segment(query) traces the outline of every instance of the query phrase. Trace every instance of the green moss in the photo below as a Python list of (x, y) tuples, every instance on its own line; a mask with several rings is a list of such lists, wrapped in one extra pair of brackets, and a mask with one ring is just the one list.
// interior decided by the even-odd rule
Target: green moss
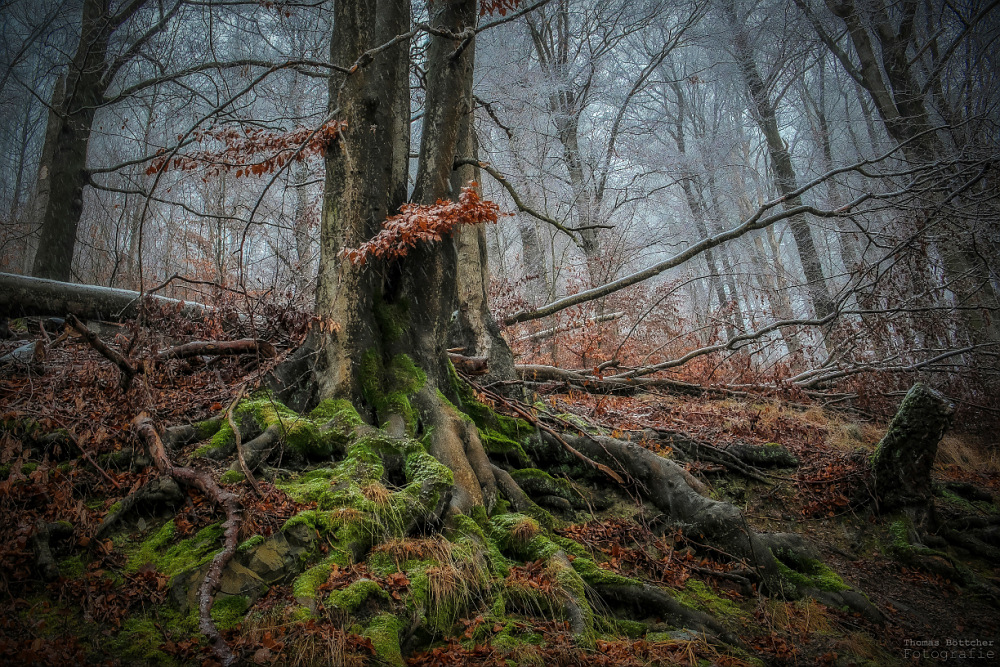
[[(453, 482), (451, 471), (424, 451), (416, 441), (389, 437), (382, 433), (367, 435), (352, 445), (343, 461), (334, 469), (326, 468), (314, 470), (276, 484), (298, 502), (316, 502), (317, 509), (300, 512), (286, 522), (283, 531), (304, 524), (323, 537), (331, 547), (337, 563), (346, 565), (358, 558), (379, 540), (403, 536), (404, 530), (436, 507)], [(404, 470), (408, 484), (397, 493), (366, 496), (384, 475), (381, 453), (405, 454)]]
[(217, 627), (220, 631), (227, 630), (234, 628), (242, 621), (250, 605), (248, 596), (240, 596), (220, 595), (215, 601), (211, 610), (211, 616)]
[(118, 659), (130, 664), (142, 664), (173, 665), (177, 664), (175, 660), (159, 648), (166, 640), (151, 617), (130, 617), (123, 622), (121, 629), (108, 643), (111, 655)]
[(86, 570), (86, 568), (80, 555), (74, 555), (59, 562), (58, 565), (60, 576), (69, 579), (75, 579), (83, 575)]
[(210, 560), (218, 550), (218, 545), (221, 540), (224, 530), (219, 522), (207, 526), (191, 537), (183, 540), (167, 548), (175, 537), (175, 527), (171, 520), (139, 545), (139, 549), (132, 553), (126, 565), (126, 571), (134, 572), (147, 563), (153, 564), (157, 570), (169, 576), (173, 576), (187, 569), (198, 566)]
[(599, 567), (593, 560), (583, 557), (577, 557), (571, 562), (574, 568), (583, 580), (583, 581), (592, 586), (604, 585), (627, 586), (641, 586), (642, 582), (615, 573), (609, 570)]
[[(261, 392), (240, 402), (233, 412), (234, 420), (243, 425), (246, 419), (252, 419), (261, 431), (273, 426), (280, 427), (283, 440), (288, 447), (303, 456), (314, 458), (327, 458), (336, 451), (342, 451), (353, 435), (355, 428), (361, 421), (356, 412), (346, 401), (324, 401), (307, 416), (301, 415), (282, 404), (267, 392)], [(200, 448), (197, 453), (206, 455), (214, 451), (222, 452), (233, 445), (233, 434), (228, 422), (223, 423), (207, 447)]]
[(527, 550), (532, 539), (540, 533), (541, 527), (537, 520), (524, 514), (513, 513), (492, 516), (489, 536), (497, 545), (501, 551), (510, 552), (515, 556), (527, 558)]
[(211, 456), (213, 455), (222, 456), (234, 446), (235, 440), (233, 431), (227, 420), (221, 423), (219, 428), (211, 438), (208, 444), (200, 447), (194, 453), (199, 456)]
[(370, 598), (375, 597), (387, 602), (391, 601), (389, 594), (375, 582), (369, 579), (359, 579), (345, 589), (334, 591), (328, 596), (326, 603), (328, 608), (334, 608), (352, 614), (364, 603)]
[(237, 552), (242, 553), (247, 553), (265, 541), (264, 536), (259, 534), (251, 537), (240, 544), (237, 548)]
[(370, 621), (362, 634), (370, 639), (378, 659), (385, 664), (401, 667), (404, 664), (400, 648), (399, 636), (405, 625), (393, 614), (384, 613), (377, 616)]
[(686, 605), (706, 612), (723, 621), (746, 617), (747, 615), (732, 601), (720, 597), (708, 586), (700, 580), (689, 578), (685, 583), (684, 590), (676, 593), (679, 600)]
[(557, 535), (554, 535), (549, 538), (567, 553), (575, 557), (589, 558), (592, 556), (584, 547), (574, 540)]
[(235, 484), (242, 481), (246, 478), (242, 472), (235, 470), (228, 470), (220, 476), (219, 481), (223, 484)]
[(504, 456), (511, 462), (522, 467), (531, 466), (531, 460), (521, 443), (494, 429), (483, 427), (479, 431), (480, 439), (486, 452), (495, 456)]
[(538, 646), (542, 644), (544, 639), (541, 634), (533, 632), (526, 632), (522, 629), (514, 622), (509, 622), (504, 625), (503, 629), (492, 638), (491, 643), (493, 647), (502, 653), (510, 653), (524, 646)]
[(839, 576), (821, 561), (796, 555), (779, 548), (774, 554), (777, 560), (779, 569), (784, 577), (798, 588), (815, 588), (820, 590), (834, 592), (845, 590), (850, 588)]
[(595, 625), (597, 629), (610, 635), (635, 639), (642, 637), (646, 634), (648, 628), (647, 624), (639, 621), (611, 618), (613, 619), (595, 619)]
[(319, 586), (326, 582), (330, 575), (332, 570), (330, 562), (322, 562), (308, 569), (297, 577), (293, 583), (293, 594), (296, 599), (301, 602), (305, 600), (314, 600), (316, 599)]
[(338, 430), (347, 433), (364, 423), (351, 402), (343, 399), (328, 399), (323, 401), (309, 413), (309, 418), (319, 422), (334, 422)]
[(175, 532), (175, 526), (173, 521), (169, 521), (160, 528), (160, 529), (145, 540), (136, 552), (129, 559), (126, 569), (130, 571), (135, 571), (141, 566), (146, 563), (155, 563), (159, 557), (159, 553), (165, 550), (167, 546), (173, 539)]
[(569, 501), (574, 508), (584, 508), (588, 506), (580, 494), (568, 480), (553, 477), (546, 472), (535, 468), (528, 468), (511, 471), (511, 476), (518, 485), (530, 496), (541, 496), (546, 495), (559, 497)]
[(370, 349), (363, 354), (360, 369), (363, 396), (368, 403), (374, 407), (378, 417), (383, 420), (394, 414), (402, 416), (405, 422), (407, 435), (415, 436), (418, 417), (417, 413), (410, 403), (410, 397), (421, 389), (426, 382), (426, 374), (405, 354), (396, 355), (386, 362), (381, 358), (375, 349)]
[(208, 439), (214, 436), (219, 431), (223, 424), (223, 420), (215, 418), (217, 419), (210, 419), (195, 423), (194, 426), (199, 441)]
[(384, 341), (391, 343), (401, 338), (409, 326), (409, 303), (404, 299), (391, 304), (385, 302), (381, 297), (377, 296), (373, 305), (373, 313), (380, 332)]
[(21, 468), (21, 474), (28, 475), (38, 469), (38, 464), (34, 462), (30, 462), (22, 465)]
[(887, 549), (896, 557), (901, 558), (911, 555), (914, 550), (910, 540), (910, 536), (912, 529), (912, 525), (909, 519), (905, 517), (894, 521), (889, 526), (889, 530), (890, 542)]

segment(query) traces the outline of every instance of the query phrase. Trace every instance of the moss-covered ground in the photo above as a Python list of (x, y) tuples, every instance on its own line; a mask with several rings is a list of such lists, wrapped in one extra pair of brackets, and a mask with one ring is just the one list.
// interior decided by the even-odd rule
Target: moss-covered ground
[[(944, 623), (949, 596), (964, 596), (963, 626), (985, 635), (992, 627), (987, 603), (937, 574), (913, 569), (911, 555), (958, 559), (918, 543), (905, 516), (877, 517), (853, 505), (852, 470), (878, 439), (871, 427), (778, 409), (764, 418), (758, 443), (779, 442), (799, 457), (799, 468), (774, 470), (771, 483), (749, 481), (690, 465), (717, 497), (738, 504), (754, 529), (802, 533), (818, 547), (818, 558), (804, 559), (777, 553), (784, 576), (800, 590), (861, 591), (889, 618), (884, 627), (851, 611), (808, 599), (773, 599), (757, 594), (752, 563), (737, 562), (643, 506), (627, 488), (596, 489), (593, 472), (545, 459), (535, 431), (525, 420), (499, 414), (459, 384), (454, 388), (458, 406), (478, 426), (489, 457), (544, 507), (515, 512), (503, 499), (489, 516), (483, 508), (436, 523), (426, 521), (450, 492), (452, 473), (427, 453), (409, 397), (427, 381), (405, 356), (382, 360), (373, 355), (363, 360), (381, 380), (365, 388), (369, 403), (405, 416), (407, 436), (397, 437), (365, 424), (349, 404), (332, 400), (301, 416), (263, 393), (243, 400), (233, 418), (257, 433), (277, 424), (298, 470), (277, 466), (256, 498), (240, 477), (223, 478), (250, 509), (247, 526), (211, 616), (242, 660), (278, 664), (430, 664), (445, 653), (458, 664), (794, 664), (901, 664), (900, 639), (917, 626), (905, 610), (929, 602), (927, 618)], [(60, 580), (47, 585), (31, 578), (28, 560), (14, 596), (6, 604), (5, 636), (26, 636), (61, 647), (70, 662), (182, 665), (209, 659), (190, 591), (222, 543), (222, 527), (213, 509), (196, 494), (170, 512), (148, 507), (129, 519), (105, 543), (81, 544), (82, 533), (53, 544)], [(603, 586), (637, 587), (655, 585), (686, 608), (709, 614), (740, 638), (740, 646), (722, 644), (646, 610), (611, 602), (595, 593)], [(30, 459), (1, 470), (14, 492), (26, 494), (46, 480), (72, 494), (74, 473)], [(227, 423), (214, 420), (177, 458), (204, 466), (222, 466), (234, 436)], [(966, 499), (943, 487), (937, 499), (945, 508), (996, 515), (995, 500)], [(114, 508), (124, 494), (87, 499), (79, 511), (94, 523)], [(704, 408), (736, 429), (740, 408), (722, 403)], [(5, 659), (34, 655), (30, 643), (0, 644)], [(963, 566), (983, 577), (996, 576), (996, 565), (973, 560)], [(627, 425), (610, 423), (606, 432), (626, 438)]]

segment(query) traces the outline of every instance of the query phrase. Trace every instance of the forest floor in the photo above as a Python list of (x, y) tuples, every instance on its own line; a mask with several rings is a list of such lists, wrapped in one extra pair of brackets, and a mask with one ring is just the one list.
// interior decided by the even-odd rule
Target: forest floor
[[(649, 427), (677, 432), (717, 447), (779, 443), (798, 458), (798, 466), (766, 470), (766, 483), (735, 477), (713, 464), (685, 464), (713, 496), (739, 506), (753, 529), (801, 533), (817, 546), (834, 579), (866, 595), (884, 617), (884, 622), (807, 599), (787, 600), (764, 597), (735, 584), (733, 563), (678, 531), (659, 528), (659, 517), (625, 486), (612, 493), (604, 507), (558, 511), (555, 534), (575, 541), (604, 570), (674, 590), (687, 604), (714, 614), (742, 643), (736, 650), (648, 619), (594, 621), (600, 631), (593, 647), (578, 649), (560, 618), (539, 608), (510, 624), (494, 623), (488, 611), (469, 604), (440, 634), (404, 657), (407, 665), (552, 664), (882, 665), (961, 661), (991, 665), (1000, 653), (1000, 615), (995, 602), (936, 573), (901, 563), (898, 523), (855, 503), (867, 458), (884, 432), (886, 422), (776, 398), (725, 400), (646, 394), (633, 397), (598, 397), (583, 394), (542, 396), (539, 407), (620, 438)], [(132, 452), (138, 448), (130, 421), (143, 411), (161, 425), (192, 424), (221, 413), (242, 385), (261, 376), (254, 359), (229, 357), (195, 367), (186, 362), (167, 363), (139, 378), (124, 398), (118, 389), (118, 371), (79, 338), (49, 350), (42, 373), (6, 368), (0, 377), (0, 664), (215, 664), (211, 652), (187, 616), (177, 610), (170, 579), (218, 547), (218, 514), (202, 497), (192, 493), (178, 512), (150, 511), (108, 538), (94, 539), (95, 531), (115, 505), (157, 474)], [(250, 664), (376, 664), (370, 634), (352, 632), (350, 620), (334, 613), (292, 614), (297, 589), (291, 581), (273, 586), (249, 608), (217, 605), (213, 614), (229, 645)], [(934, 473), (938, 506), (988, 516), (1000, 515), (1000, 449), (996, 440), (957, 425), (940, 446)], [(244, 483), (229, 485), (247, 508), (246, 536), (274, 534), (291, 517), (314, 504), (297, 500), (274, 484), (262, 480), (260, 497)], [(403, 574), (376, 574), (363, 563), (329, 569), (321, 591), (339, 591), (369, 576), (398, 601), (415, 585)], [(47, 582), (39, 573), (38, 526), (69, 522), (50, 543), (59, 577)], [(552, 583), (537, 561), (513, 565), (507, 578), (542, 593)], [(995, 585), (1000, 584), (1000, 566), (952, 549), (947, 556)], [(197, 442), (174, 455), (178, 461), (222, 473), (222, 464), (197, 455)], [(942, 485), (965, 481), (993, 496), (991, 500), (962, 498)], [(157, 536), (177, 547), (168, 567), (147, 552)], [(0, 356), (15, 348), (16, 342), (2, 342)]]

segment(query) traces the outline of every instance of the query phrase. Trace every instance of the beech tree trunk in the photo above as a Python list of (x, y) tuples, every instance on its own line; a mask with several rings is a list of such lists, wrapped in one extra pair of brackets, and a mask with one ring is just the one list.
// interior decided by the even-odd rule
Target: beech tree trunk
[[(404, 40), (376, 55), (372, 63), (332, 82), (330, 103), (349, 124), (338, 148), (329, 152), (321, 238), (321, 261), (317, 292), (317, 314), (327, 322), (276, 376), (278, 394), (300, 409), (327, 398), (348, 398), (365, 419), (396, 436), (428, 437), (428, 452), (451, 470), (454, 478), (450, 510), (466, 513), (477, 505), (491, 509), (496, 497), (496, 481), (475, 427), (463, 419), (454, 404), (459, 402), (451, 379), (447, 350), (452, 316), (459, 307), (459, 283), (467, 297), (465, 315), (480, 319), (485, 311), (484, 253), (474, 235), (463, 257), (476, 265), (478, 282), (460, 271), (456, 239), (420, 245), (401, 258), (385, 262), (373, 257), (357, 266), (340, 254), (342, 248), (357, 247), (377, 234), (387, 216), (396, 213), (403, 200), (409, 145), (408, 43)], [(474, 42), (472, 30), (478, 17), (476, 0), (431, 4), (430, 25), (452, 36), (431, 35), (427, 53), (426, 97), (413, 203), (430, 204), (457, 194), (452, 189), (453, 168), (463, 137), (463, 126), (470, 112)], [(409, 0), (372, 0), (335, 3), (331, 61), (349, 69), (365, 52), (409, 31)], [(477, 346), (488, 340), (497, 347), (506, 345), (484, 327), (473, 334)]]
[[(776, 188), (787, 199), (782, 203), (785, 208), (793, 208), (802, 204), (801, 198), (788, 196), (798, 188), (796, 176), (787, 144), (781, 136), (776, 117), (776, 104), (771, 100), (764, 81), (761, 76), (745, 31), (739, 24), (733, 4), (728, 4), (727, 9), (730, 20), (736, 31), (734, 42), (737, 63), (754, 106), (753, 111), (761, 131), (765, 138)], [(833, 312), (835, 307), (828, 290), (827, 281), (807, 221), (800, 215), (790, 219), (789, 226), (792, 232), (807, 285), (807, 291), (816, 316), (822, 318)]]
[(102, 100), (105, 86), (104, 78), (109, 36), (113, 29), (108, 0), (86, 0), (84, 4), (80, 40), (66, 77), (65, 92), (62, 105), (53, 109), (61, 118), (51, 151), (52, 159), (48, 171), (48, 190), (42, 221), (40, 238), (32, 269), (33, 276), (69, 282), (77, 231), (83, 208), (83, 190), (90, 179), (86, 168), (87, 149), (96, 111)]

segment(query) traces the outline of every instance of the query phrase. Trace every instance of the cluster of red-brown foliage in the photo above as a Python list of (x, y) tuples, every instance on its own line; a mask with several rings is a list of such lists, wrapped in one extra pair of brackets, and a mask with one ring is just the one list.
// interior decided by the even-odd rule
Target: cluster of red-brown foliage
[(341, 251), (342, 255), (355, 265), (364, 265), (369, 257), (384, 259), (398, 259), (405, 256), (421, 242), (430, 243), (440, 242), (460, 225), (473, 225), (498, 222), (500, 214), (499, 206), (491, 201), (481, 199), (475, 188), (477, 184), (473, 182), (464, 187), (457, 202), (442, 199), (431, 205), (404, 204), (397, 215), (388, 217), (383, 224), (383, 229), (374, 237), (357, 248), (348, 248)]
[[(169, 170), (189, 171), (203, 168), (205, 178), (224, 172), (233, 172), (236, 178), (247, 176), (260, 176), (281, 168), (290, 160), (301, 161), (309, 157), (325, 154), (328, 147), (334, 143), (347, 126), (345, 121), (331, 120), (316, 128), (299, 128), (286, 132), (275, 132), (258, 128), (246, 128), (241, 131), (230, 127), (195, 132), (192, 137), (196, 143), (214, 141), (223, 144), (220, 149), (188, 153), (171, 157), (165, 155), (152, 161), (145, 174), (150, 175)], [(248, 162), (253, 156), (264, 154), (263, 158), (256, 161)], [(177, 140), (184, 139), (182, 134)], [(161, 149), (160, 154), (167, 152)]]
[(502, 16), (506, 16), (509, 11), (513, 11), (520, 5), (520, 0), (483, 0), (480, 4), (480, 15), (484, 16), (498, 13)]

